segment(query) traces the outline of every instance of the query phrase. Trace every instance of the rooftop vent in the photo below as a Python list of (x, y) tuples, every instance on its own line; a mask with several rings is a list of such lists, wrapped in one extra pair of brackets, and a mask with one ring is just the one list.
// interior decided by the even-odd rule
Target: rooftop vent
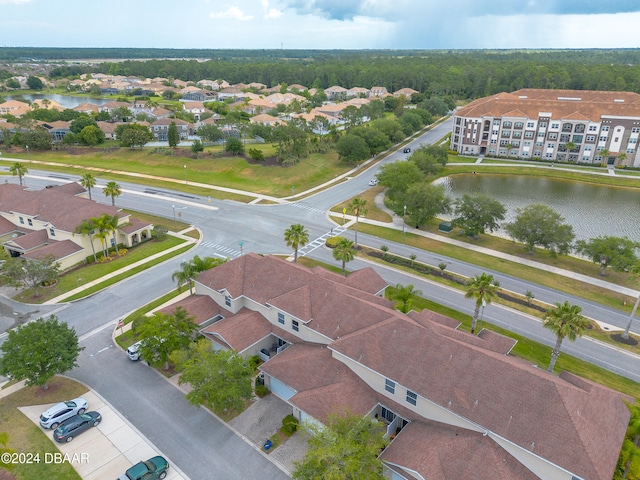
[(521, 95), (517, 98), (522, 99), (526, 99), (529, 97), (526, 95)]
[(557, 97), (557, 100), (560, 101), (580, 101), (582, 100), (581, 97)]
[(624, 103), (624, 99), (614, 99), (614, 103)]

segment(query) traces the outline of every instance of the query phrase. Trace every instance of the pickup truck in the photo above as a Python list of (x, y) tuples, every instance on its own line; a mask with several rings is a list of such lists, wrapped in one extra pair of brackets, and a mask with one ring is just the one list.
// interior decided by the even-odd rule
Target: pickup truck
[(167, 475), (167, 470), (169, 469), (169, 465), (166, 459), (161, 456), (156, 456), (146, 461), (141, 461), (131, 467), (122, 475), (117, 480), (163, 480)]

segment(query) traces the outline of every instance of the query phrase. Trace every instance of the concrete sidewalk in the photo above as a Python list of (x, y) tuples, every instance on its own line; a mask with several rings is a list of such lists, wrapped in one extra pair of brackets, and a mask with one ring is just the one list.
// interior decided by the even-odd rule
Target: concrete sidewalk
[(101, 283), (147, 263), (175, 251), (183, 248), (188, 244), (197, 244), (202, 239), (197, 239), (184, 235), (184, 232), (188, 232), (194, 228), (190, 228), (177, 233), (167, 233), (170, 235), (185, 240), (186, 243), (180, 244), (152, 255), (144, 259), (129, 265), (83, 285), (44, 302), (45, 305), (49, 305), (56, 304), (81, 292)]

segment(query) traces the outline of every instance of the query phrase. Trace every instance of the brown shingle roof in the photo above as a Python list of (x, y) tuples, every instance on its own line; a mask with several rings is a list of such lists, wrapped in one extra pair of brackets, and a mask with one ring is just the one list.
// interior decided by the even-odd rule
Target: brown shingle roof
[(194, 322), (199, 325), (220, 314), (226, 316), (231, 314), (228, 311), (222, 308), (210, 297), (206, 295), (192, 295), (160, 310), (161, 313), (169, 314), (173, 314), (178, 307), (186, 309), (190, 316), (194, 316)]
[[(558, 377), (512, 357), (496, 353), (471, 343), (469, 334), (457, 331), (447, 335), (442, 334), (442, 327), (426, 328), (405, 317), (398, 317), (333, 341), (330, 348), (377, 372), (445, 408), (585, 478), (603, 479), (612, 477), (620, 444), (630, 415), (620, 394), (585, 380), (571, 382), (567, 376)], [(409, 358), (406, 352), (413, 352)]]
[(77, 193), (84, 191), (81, 186), (74, 182), (54, 188), (34, 191), (27, 190), (17, 184), (0, 184), (0, 211), (20, 213), (29, 216), (37, 216), (39, 220), (47, 222), (57, 229), (69, 232), (73, 232), (78, 225), (85, 219), (99, 217), (103, 214), (115, 215), (119, 213), (119, 209), (106, 205), (102, 205), (87, 199), (76, 197)]
[(374, 391), (344, 364), (332, 357), (331, 351), (324, 346), (311, 344), (297, 344), (287, 348), (261, 366), (261, 370), (283, 382), (297, 392), (289, 401), (296, 406), (313, 417), (324, 422), (329, 414), (339, 412), (349, 411), (355, 414), (363, 415), (370, 411), (378, 403)]
[(30, 251), (24, 254), (23, 257), (33, 259), (38, 259), (47, 255), (51, 255), (58, 260), (73, 254), (84, 250), (83, 248), (72, 241), (67, 239), (62, 241), (55, 241), (49, 240), (49, 244), (43, 246)]
[(272, 330), (271, 324), (260, 313), (243, 308), (237, 314), (216, 322), (203, 330), (203, 333), (216, 336), (231, 348), (239, 352), (244, 350), (270, 334)]
[(481, 480), (536, 480), (540, 479), (490, 438), (474, 431), (458, 428), (435, 422), (425, 420), (410, 423), (403, 429), (381, 455), (380, 459), (393, 465), (399, 465), (419, 473), (424, 479), (435, 480), (466, 479)]

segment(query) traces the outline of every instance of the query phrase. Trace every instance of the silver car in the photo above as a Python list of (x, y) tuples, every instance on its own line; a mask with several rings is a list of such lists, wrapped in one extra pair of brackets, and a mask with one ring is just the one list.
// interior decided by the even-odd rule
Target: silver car
[(77, 414), (81, 414), (85, 412), (88, 405), (87, 401), (82, 398), (76, 398), (69, 401), (61, 402), (51, 407), (41, 414), (40, 419), (40, 425), (46, 429), (54, 429), (58, 427), (61, 422)]

